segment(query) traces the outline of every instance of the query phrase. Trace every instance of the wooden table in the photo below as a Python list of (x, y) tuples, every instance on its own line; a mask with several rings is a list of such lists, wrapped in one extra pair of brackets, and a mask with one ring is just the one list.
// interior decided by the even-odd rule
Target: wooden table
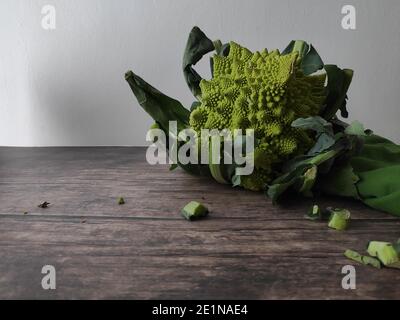
[[(395, 241), (400, 235), (400, 219), (370, 209), (354, 201), (332, 198), (320, 198), (317, 202), (323, 206), (345, 207), (352, 211), (351, 229), (343, 232), (328, 229), (326, 222), (312, 222), (303, 218), (312, 201), (300, 199), (282, 207), (273, 206), (262, 194), (245, 191), (218, 184), (206, 178), (190, 176), (179, 169), (171, 173), (166, 166), (149, 166), (145, 160), (145, 148), (107, 148), (0, 148), (0, 298), (69, 299), (127, 298), (132, 299), (309, 299), (400, 298), (400, 270), (380, 269), (359, 265), (343, 257), (344, 250), (350, 248), (363, 252), (369, 240)], [(180, 216), (180, 209), (190, 200), (199, 200), (209, 206), (211, 213), (208, 219), (190, 223)], [(352, 264), (356, 269), (356, 290), (343, 290), (342, 285), (342, 266)], [(42, 290), (43, 265), (53, 265), (56, 270), (56, 290)], [(37, 208), (44, 200), (52, 203), (48, 209)], [(119, 206), (116, 199), (121, 196), (125, 198), (127, 204)]]

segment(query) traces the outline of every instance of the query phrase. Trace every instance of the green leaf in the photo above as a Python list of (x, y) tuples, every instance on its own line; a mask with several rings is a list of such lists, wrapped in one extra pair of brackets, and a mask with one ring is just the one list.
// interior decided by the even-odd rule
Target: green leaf
[(333, 136), (332, 124), (323, 118), (319, 116), (315, 116), (313, 117), (303, 118), (299, 118), (292, 122), (291, 126), (295, 128), (298, 128), (306, 130), (312, 130), (319, 134), (322, 133), (326, 133)]
[[(165, 95), (153, 87), (131, 71), (126, 73), (125, 77), (138, 101), (142, 108), (155, 120), (157, 124), (165, 133), (168, 137), (169, 121), (177, 121), (177, 126), (178, 132), (188, 127), (189, 127), (189, 117), (190, 113), (179, 101)], [(188, 165), (179, 164), (179, 166), (189, 173), (196, 175), (203, 175), (210, 176), (209, 170), (207, 165), (193, 164), (186, 164)]]
[(288, 45), (282, 52), (281, 54), (284, 55), (286, 55), (292, 52), (294, 47), (295, 42), (293, 39)]
[(312, 117), (304, 118), (298, 118), (290, 125), (295, 128), (299, 128), (305, 130), (312, 130), (316, 132), (318, 137), (316, 142), (312, 148), (311, 148), (307, 154), (308, 156), (312, 156), (330, 148), (335, 144), (336, 140), (333, 134), (332, 124), (321, 117), (317, 116)]
[(277, 203), (282, 195), (291, 189), (299, 191), (304, 185), (305, 177), (305, 173), (313, 166), (309, 164), (303, 164), (292, 171), (281, 176), (274, 180), (271, 185), (268, 186), (265, 192), (268, 197), (272, 199), (273, 203)]
[(325, 65), (324, 68), (327, 74), (328, 81), (327, 85), (328, 91), (328, 95), (326, 101), (326, 107), (322, 113), (322, 117), (327, 120), (332, 119), (340, 109), (342, 117), (347, 118), (348, 114), (346, 107), (347, 92), (351, 83), (353, 75), (353, 70), (347, 69), (341, 69), (334, 65)]
[(343, 164), (345, 165), (336, 166), (326, 175), (321, 176), (318, 182), (318, 188), (323, 192), (330, 195), (335, 195), (355, 198), (356, 199), (360, 198), (357, 190), (356, 183), (360, 180), (358, 176), (354, 173), (353, 168), (349, 163)]
[(303, 58), (301, 65), (304, 74), (307, 75), (311, 74), (323, 68), (324, 64), (321, 58), (315, 49), (311, 44), (308, 52)]
[(323, 134), (320, 134), (314, 146), (309, 150), (308, 155), (314, 155), (319, 153), (323, 151), (328, 149), (334, 145), (336, 141), (334, 137), (325, 133), (321, 133)]
[(177, 121), (178, 128), (178, 132), (188, 127), (190, 113), (179, 101), (167, 96), (156, 89), (131, 71), (127, 71), (125, 78), (132, 90), (142, 108), (156, 121), (165, 132), (168, 132), (169, 125), (169, 121)]
[(200, 75), (194, 70), (193, 66), (206, 54), (214, 50), (215, 48), (215, 43), (208, 38), (196, 25), (191, 31), (187, 42), (183, 58), (183, 71), (186, 82), (195, 97), (200, 100), (201, 96), (201, 90), (199, 86), (202, 79)]
[(306, 196), (312, 196), (311, 192), (317, 178), (318, 171), (315, 167), (321, 167), (328, 162), (340, 155), (342, 151), (342, 147), (338, 147), (334, 149), (325, 151), (313, 156), (301, 156), (291, 160), (283, 166), (286, 172), (286, 173), (274, 180), (267, 188), (265, 192), (267, 196), (271, 198), (274, 203), (278, 202), (281, 196), (290, 190), (300, 193)]
[(295, 41), (291, 41), (289, 45), (285, 49), (282, 53), (283, 55), (288, 54), (295, 51), (299, 52), (299, 55), (301, 59), (301, 63), (300, 67), (305, 75), (309, 75), (323, 68), (324, 64), (321, 58), (313, 46), (309, 45), (305, 42), (301, 40), (297, 40)]

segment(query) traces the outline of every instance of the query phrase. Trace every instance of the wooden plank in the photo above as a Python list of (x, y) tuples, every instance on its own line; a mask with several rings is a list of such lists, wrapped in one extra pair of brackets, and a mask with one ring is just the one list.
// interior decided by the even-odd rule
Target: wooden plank
[[(145, 216), (178, 218), (180, 209), (190, 200), (198, 200), (206, 203), (217, 217), (246, 217), (253, 219), (285, 219), (302, 218), (313, 202), (312, 200), (299, 199), (286, 204), (282, 207), (274, 206), (263, 194), (242, 190), (219, 184), (207, 178), (192, 176), (179, 169), (171, 173), (166, 166), (149, 166), (145, 160), (145, 148), (72, 148), (32, 149), (0, 148), (0, 164), (0, 213), (22, 213), (26, 211), (32, 213), (81, 215)], [(354, 219), (394, 219), (390, 215), (370, 209), (358, 202), (324, 196), (316, 201), (323, 206), (344, 206), (352, 211)], [(53, 204), (46, 211), (38, 210), (37, 205), (45, 200)], [(117, 206), (117, 199), (121, 195), (127, 200), (124, 206)]]
[[(318, 204), (349, 208), (353, 215), (350, 229), (343, 233), (328, 229), (325, 222), (309, 222), (302, 217), (312, 200), (295, 200), (282, 207), (275, 207), (261, 194), (244, 191), (217, 184), (205, 178), (193, 177), (181, 171), (169, 172), (168, 168), (160, 166), (150, 167), (144, 160), (144, 148), (62, 148), (28, 149), (0, 148), (0, 298), (76, 299), (81, 298), (182, 299), (270, 299), (289, 298), (326, 299), (330, 298), (351, 299), (365, 298), (400, 299), (400, 270), (388, 269), (377, 270), (355, 264), (357, 273), (357, 290), (344, 290), (341, 286), (341, 266), (353, 263), (342, 256), (344, 249), (351, 248), (362, 252), (369, 240), (395, 241), (399, 236), (400, 219), (369, 209), (354, 201), (335, 198), (318, 198)], [(211, 212), (209, 218), (191, 223), (180, 218), (179, 210), (185, 203), (196, 198), (209, 205)], [(57, 291), (46, 291), (41, 288), (41, 267), (46, 264), (55, 265), (57, 272)], [(47, 209), (38, 209), (36, 205), (45, 200), (53, 204)], [(123, 195), (127, 205), (118, 206), (115, 199)]]
[[(0, 297), (5, 298), (103, 298), (251, 298), (258, 299), (295, 298), (399, 298), (400, 273), (396, 270), (386, 269), (378, 270), (368, 267), (356, 265), (357, 277), (357, 290), (343, 290), (341, 286), (341, 267), (350, 262), (341, 255), (347, 247), (362, 251), (365, 244), (371, 237), (389, 241), (398, 235), (400, 222), (388, 224), (384, 222), (356, 221), (349, 232), (330, 231), (324, 223), (310, 223), (306, 221), (282, 221), (276, 220), (265, 223), (249, 220), (227, 220), (211, 218), (193, 223), (183, 221), (144, 219), (89, 219), (84, 225), (80, 219), (72, 218), (30, 216), (12, 217), (3, 216), (0, 221), (0, 275)], [(41, 266), (48, 264), (56, 266), (58, 289), (52, 293), (40, 288)]]

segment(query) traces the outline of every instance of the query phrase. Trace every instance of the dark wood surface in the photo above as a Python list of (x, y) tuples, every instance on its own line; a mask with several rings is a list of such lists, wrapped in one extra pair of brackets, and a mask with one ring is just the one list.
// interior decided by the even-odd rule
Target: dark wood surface
[[(303, 218), (312, 200), (297, 200), (282, 207), (273, 206), (262, 194), (245, 191), (218, 184), (206, 178), (190, 176), (179, 169), (171, 173), (166, 166), (149, 166), (145, 160), (145, 148), (0, 148), (0, 298), (67, 299), (121, 298), (126, 299), (319, 299), (400, 298), (400, 270), (390, 269), (378, 270), (353, 263), (342, 256), (344, 250), (350, 248), (363, 252), (369, 240), (395, 241), (400, 235), (400, 219), (372, 210), (357, 202), (335, 198), (320, 198), (317, 202), (323, 206), (347, 207), (352, 213), (351, 228), (343, 233), (328, 229), (325, 222), (311, 222)], [(189, 223), (180, 216), (180, 209), (190, 200), (199, 200), (209, 206), (211, 213), (207, 219)], [(57, 290), (43, 290), (41, 286), (41, 270), (44, 265), (54, 265), (56, 269)], [(341, 270), (345, 264), (353, 264), (356, 269), (356, 290), (344, 290), (341, 286), (342, 277)], [(45, 201), (52, 203), (48, 209), (41, 209), (36, 206)], [(125, 198), (127, 204), (119, 206), (116, 199), (121, 196)]]

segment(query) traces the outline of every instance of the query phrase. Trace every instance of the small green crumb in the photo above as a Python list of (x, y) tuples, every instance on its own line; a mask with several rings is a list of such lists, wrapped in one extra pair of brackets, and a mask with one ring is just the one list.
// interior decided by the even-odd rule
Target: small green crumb
[(192, 201), (186, 205), (181, 211), (181, 213), (186, 219), (191, 221), (194, 220), (199, 219), (208, 215), (209, 211), (207, 207), (200, 203), (195, 201)]
[(345, 209), (337, 209), (339, 208), (334, 209), (330, 208), (331, 209), (327, 209), (331, 212), (331, 215), (329, 219), (328, 227), (337, 230), (342, 231), (347, 229), (350, 220), (350, 216), (351, 216), (349, 211)]
[(119, 197), (118, 200), (118, 205), (124, 205), (125, 203), (125, 201), (123, 197)]
[(345, 251), (344, 254), (347, 258), (365, 265), (369, 265), (376, 268), (380, 269), (381, 268), (381, 264), (379, 260), (373, 257), (367, 256), (362, 255), (355, 251), (349, 249)]
[(25, 215), (26, 215), (29, 213), (27, 212), (22, 213)]
[(375, 257), (381, 261), (383, 265), (387, 267), (396, 268), (400, 268), (400, 262), (399, 255), (392, 243), (387, 242), (375, 241), (370, 241), (368, 244), (367, 251), (370, 256)]
[(308, 213), (305, 217), (306, 219), (313, 220), (318, 220), (322, 218), (321, 210), (319, 206), (317, 205), (313, 205), (308, 212)]

